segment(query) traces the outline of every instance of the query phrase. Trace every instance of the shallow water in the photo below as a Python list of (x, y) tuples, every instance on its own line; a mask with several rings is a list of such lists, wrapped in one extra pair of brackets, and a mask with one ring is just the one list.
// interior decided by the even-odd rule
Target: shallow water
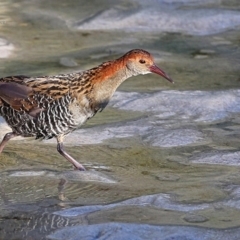
[[(83, 70), (97, 65), (104, 61), (118, 57), (132, 48), (141, 48), (151, 51), (157, 62), (176, 82), (172, 84), (154, 75), (139, 76), (126, 81), (116, 93), (107, 109), (98, 114), (83, 127), (66, 138), (66, 149), (90, 170), (84, 173), (72, 170), (70, 164), (57, 153), (55, 140), (41, 142), (28, 139), (11, 140), (0, 157), (0, 239), (67, 239), (104, 239), (155, 239), (160, 236), (165, 239), (239, 239), (240, 223), (240, 179), (239, 175), (240, 153), (240, 90), (239, 85), (240, 41), (240, 6), (237, 0), (226, 1), (212, 0), (197, 1), (193, 0), (175, 1), (171, 0), (147, 1), (111, 1), (27, 1), (1, 1), (0, 6), (0, 68), (2, 76), (23, 74), (28, 75), (46, 75)], [(0, 123), (0, 137), (10, 130), (1, 118)]]

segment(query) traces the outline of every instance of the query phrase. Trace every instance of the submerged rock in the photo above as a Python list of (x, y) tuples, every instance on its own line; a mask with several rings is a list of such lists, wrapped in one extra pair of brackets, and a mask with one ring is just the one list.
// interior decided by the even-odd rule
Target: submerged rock
[(240, 228), (230, 229), (215, 230), (206, 228), (202, 228), (187, 226), (153, 226), (145, 224), (138, 224), (116, 223), (105, 223), (103, 224), (99, 224), (79, 226), (69, 227), (59, 230), (52, 234), (47, 237), (48, 240), (75, 240), (79, 239), (84, 240), (124, 240), (128, 239), (135, 240), (144, 240), (148, 239), (151, 240), (155, 239), (168, 240), (210, 240), (214, 239), (223, 240), (239, 240)]
[[(176, 32), (185, 33), (193, 35), (209, 35), (226, 31), (226, 30), (231, 29), (240, 25), (240, 16), (238, 11), (232, 11), (218, 8), (214, 9), (199, 8), (197, 9), (182, 9), (175, 5), (165, 5), (154, 0), (153, 8), (149, 3), (147, 7), (142, 6), (138, 8), (128, 9), (121, 9), (116, 6), (102, 11), (97, 12), (91, 16), (84, 19), (74, 24), (75, 28), (82, 30), (116, 30), (139, 32), (145, 31), (158, 32)], [(145, 21), (145, 16), (148, 16), (148, 21)]]

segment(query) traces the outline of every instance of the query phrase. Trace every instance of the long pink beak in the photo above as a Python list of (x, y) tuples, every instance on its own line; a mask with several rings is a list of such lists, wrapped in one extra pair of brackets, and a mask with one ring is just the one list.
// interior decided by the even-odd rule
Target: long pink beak
[(174, 81), (162, 70), (157, 66), (155, 64), (151, 66), (149, 67), (151, 68), (149, 68), (152, 73), (155, 73), (163, 77), (169, 81), (169, 82), (174, 83)]

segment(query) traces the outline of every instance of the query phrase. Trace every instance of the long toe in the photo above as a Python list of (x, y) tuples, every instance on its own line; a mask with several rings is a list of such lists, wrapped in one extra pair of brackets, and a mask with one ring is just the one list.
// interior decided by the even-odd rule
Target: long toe
[(87, 171), (84, 166), (79, 163), (79, 165), (77, 166), (75, 166), (74, 170), (85, 171)]

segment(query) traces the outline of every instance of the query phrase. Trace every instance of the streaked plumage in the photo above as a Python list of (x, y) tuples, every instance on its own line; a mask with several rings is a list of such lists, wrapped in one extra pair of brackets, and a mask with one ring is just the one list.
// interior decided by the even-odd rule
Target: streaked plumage
[(55, 137), (58, 143), (57, 150), (79, 170), (84, 170), (84, 167), (63, 150), (63, 137), (78, 128), (88, 119), (92, 117), (99, 111), (103, 110), (119, 85), (129, 77), (153, 72), (162, 76), (171, 82), (173, 82), (171, 78), (159, 68), (155, 64), (151, 55), (145, 51), (138, 48), (127, 53), (118, 59), (104, 63), (94, 68), (79, 73), (63, 74), (54, 76), (34, 77), (19, 76), (0, 78), (0, 114), (12, 129), (11, 133), (6, 134), (0, 146), (0, 154), (8, 140), (16, 136), (30, 137), (34, 136), (37, 138), (47, 139)]

